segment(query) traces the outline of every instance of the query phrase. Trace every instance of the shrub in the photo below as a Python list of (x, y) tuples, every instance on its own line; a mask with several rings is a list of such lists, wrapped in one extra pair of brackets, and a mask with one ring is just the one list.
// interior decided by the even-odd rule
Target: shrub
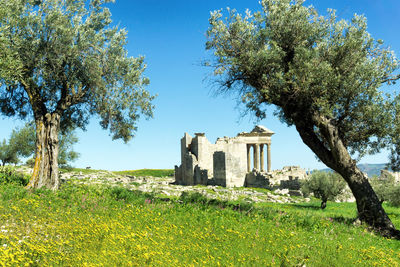
[(191, 203), (195, 203), (202, 204), (204, 205), (208, 203), (208, 199), (200, 193), (198, 192), (189, 192), (183, 191), (179, 199), (181, 201), (186, 204)]
[(311, 175), (310, 178), (304, 181), (301, 186), (301, 190), (304, 196), (308, 196), (311, 193), (313, 193), (315, 197), (321, 200), (321, 208), (324, 209), (328, 200), (333, 201), (336, 197), (342, 193), (345, 188), (346, 184), (342, 177), (338, 174), (333, 172), (326, 172), (314, 170)]
[(376, 176), (370, 179), (370, 183), (381, 202), (385, 201), (389, 201), (389, 200), (392, 196), (392, 192), (391, 192), (395, 186), (395, 180), (393, 176), (391, 175), (386, 175), (383, 177), (378, 177)]
[(3, 166), (1, 167), (0, 168), (0, 184), (13, 184), (25, 186), (28, 184), (29, 180), (29, 176), (18, 172), (13, 167), (9, 166)]
[(374, 177), (370, 180), (373, 188), (378, 197), (381, 201), (381, 202), (386, 201), (391, 205), (396, 207), (400, 207), (400, 184), (396, 184), (394, 176), (387, 172), (383, 173), (382, 173), (381, 177)]
[(125, 201), (128, 202), (133, 202), (139, 198), (144, 198), (149, 197), (150, 199), (154, 198), (147, 194), (146, 194), (140, 191), (133, 191), (128, 189), (124, 187), (118, 187), (111, 187), (109, 193), (112, 199)]
[(388, 195), (388, 200), (389, 204), (396, 207), (400, 207), (400, 185), (397, 185), (390, 188)]

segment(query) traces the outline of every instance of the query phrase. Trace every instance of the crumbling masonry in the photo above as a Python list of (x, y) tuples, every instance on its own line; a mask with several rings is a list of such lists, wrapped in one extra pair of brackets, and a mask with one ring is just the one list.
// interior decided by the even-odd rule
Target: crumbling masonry
[[(202, 184), (205, 185), (217, 185), (229, 187), (252, 186), (258, 184), (263, 184), (268, 183), (267, 175), (271, 172), (271, 136), (275, 133), (270, 130), (262, 126), (257, 126), (249, 133), (243, 132), (232, 138), (218, 138), (215, 144), (211, 144), (206, 138), (204, 133), (196, 133), (194, 138), (185, 133), (181, 141), (181, 164), (179, 167), (175, 166), (175, 178), (177, 184), (188, 185)], [(264, 163), (265, 155), (267, 160), (267, 170), (264, 169)]]

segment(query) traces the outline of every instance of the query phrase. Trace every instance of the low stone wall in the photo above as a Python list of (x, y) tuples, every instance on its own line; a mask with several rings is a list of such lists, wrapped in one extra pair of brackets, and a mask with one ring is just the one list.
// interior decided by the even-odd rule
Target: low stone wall
[(266, 174), (255, 171), (251, 172), (246, 174), (245, 182), (244, 186), (247, 187), (265, 188), (270, 189), (271, 187), (270, 180), (270, 176)]
[(301, 184), (299, 179), (296, 179), (292, 180), (281, 180), (280, 182), (280, 186), (278, 186), (282, 189), (296, 190), (300, 190)]

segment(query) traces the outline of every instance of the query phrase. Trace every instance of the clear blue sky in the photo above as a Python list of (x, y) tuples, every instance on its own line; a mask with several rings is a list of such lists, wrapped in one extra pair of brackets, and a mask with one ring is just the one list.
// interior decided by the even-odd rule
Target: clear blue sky
[[(110, 7), (114, 23), (128, 30), (128, 43), (127, 47), (130, 56), (145, 55), (148, 68), (145, 74), (152, 81), (147, 89), (158, 96), (154, 103), (156, 107), (153, 119), (147, 120), (141, 119), (136, 137), (127, 145), (120, 141), (112, 141), (107, 131), (101, 129), (96, 118), (92, 119), (86, 132), (78, 131), (79, 142), (74, 149), (82, 155), (74, 164), (77, 168), (89, 166), (96, 169), (119, 170), (150, 168), (172, 168), (180, 163), (180, 139), (186, 131), (192, 135), (196, 132), (205, 132), (210, 142), (215, 142), (217, 137), (228, 136), (233, 137), (239, 132), (252, 130), (256, 122), (250, 117), (241, 118), (234, 95), (223, 95), (215, 96), (209, 78), (211, 70), (200, 66), (200, 62), (208, 56), (205, 50), (205, 33), (207, 29), (210, 11), (227, 7), (234, 8), (243, 13), (247, 8), (253, 11), (259, 9), (259, 0), (171, 0), (167, 1), (155, 0), (140, 1), (136, 0), (117, 0)], [(336, 9), (339, 18), (350, 19), (354, 13), (363, 14), (368, 18), (368, 29), (374, 38), (382, 39), (400, 56), (400, 0), (312, 0), (306, 1), (306, 5), (313, 5), (322, 14), (326, 14), (326, 8)], [(318, 161), (308, 147), (304, 145), (293, 127), (289, 128), (273, 117), (271, 111), (266, 119), (258, 122), (277, 133), (272, 137), (272, 169), (278, 169), (288, 165), (299, 165), (306, 169), (325, 168), (323, 164)], [(13, 128), (24, 124), (16, 119), (0, 117), (0, 139), (7, 138)], [(365, 158), (360, 162), (369, 163), (383, 163), (387, 161), (387, 153)]]

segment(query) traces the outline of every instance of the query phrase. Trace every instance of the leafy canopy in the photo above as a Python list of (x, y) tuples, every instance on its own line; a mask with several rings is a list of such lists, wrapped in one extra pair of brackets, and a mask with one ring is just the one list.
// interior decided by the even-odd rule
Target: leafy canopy
[(13, 129), (9, 139), (7, 140), (4, 139), (0, 146), (0, 160), (3, 166), (4, 164), (11, 163), (15, 164), (19, 163), (20, 157), (28, 157), (34, 153), (35, 149), (35, 134), (33, 126), (27, 123), (25, 126), (19, 129)]
[(111, 13), (104, 5), (112, 0), (12, 0), (0, 2), (0, 112), (7, 116), (17, 116), (24, 118), (29, 115), (34, 115), (35, 119), (48, 113), (61, 115), (61, 127), (65, 129), (72, 127), (85, 127), (90, 116), (96, 114), (100, 117), (100, 124), (105, 129), (109, 129), (114, 139), (120, 138), (127, 141), (133, 136), (140, 113), (148, 117), (152, 116), (153, 106), (150, 101), (154, 98), (144, 88), (150, 81), (142, 75), (146, 67), (143, 57), (129, 57), (125, 47), (127, 43), (125, 30), (111, 25)]
[(0, 143), (0, 160), (2, 165), (9, 164), (9, 163), (16, 164), (20, 161), (18, 159), (18, 155), (17, 151), (14, 146), (10, 146), (5, 139), (1, 142)]
[(325, 150), (331, 150), (332, 146), (321, 131), (320, 122), (328, 122), (338, 129), (339, 137), (347, 148), (353, 153), (358, 152), (360, 156), (376, 152), (383, 146), (382, 137), (387, 135), (391, 124), (391, 116), (385, 108), (389, 106), (386, 96), (378, 88), (385, 83), (391, 83), (400, 77), (394, 73), (400, 67), (393, 52), (383, 45), (382, 41), (373, 39), (367, 31), (366, 17), (355, 15), (350, 21), (338, 20), (334, 10), (328, 10), (327, 16), (320, 16), (312, 6), (306, 7), (303, 0), (261, 0), (262, 10), (254, 13), (247, 11), (245, 15), (240, 15), (234, 10), (229, 9), (225, 19), (222, 10), (211, 13), (206, 49), (213, 50), (214, 60), (206, 64), (214, 68), (214, 74), (219, 77), (220, 92), (231, 91), (238, 92), (248, 111), (254, 112), (257, 117), (264, 118), (266, 105), (272, 104), (276, 106), (276, 114), (286, 124), (299, 126), (296, 122), (307, 121), (309, 126), (307, 131), (313, 131)]

